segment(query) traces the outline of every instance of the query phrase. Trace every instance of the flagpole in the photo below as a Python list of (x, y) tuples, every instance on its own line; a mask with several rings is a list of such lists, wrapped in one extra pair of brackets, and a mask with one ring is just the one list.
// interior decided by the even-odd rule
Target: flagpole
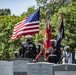
[(59, 25), (61, 25), (63, 18), (63, 11), (61, 9), (59, 18), (60, 20)]
[(64, 37), (64, 30), (63, 17), (63, 11), (61, 10), (59, 14), (61, 14), (59, 16), (59, 20), (58, 29), (58, 33), (57, 42), (56, 46), (59, 51), (60, 49), (62, 40)]
[(49, 24), (50, 18), (50, 12), (48, 8), (46, 11), (46, 28), (50, 29), (49, 28)]
[[(49, 20), (50, 22), (50, 12), (47, 8), (46, 13), (46, 25), (44, 31), (44, 42), (45, 40), (44, 44), (44, 48), (36, 57), (34, 61), (34, 62), (37, 61), (38, 57), (43, 53), (44, 53), (44, 60), (48, 59), (47, 58), (46, 54), (46, 50), (49, 48), (50, 44), (50, 35), (51, 37), (50, 32), (50, 28), (49, 24), (50, 26)], [(46, 44), (46, 48), (45, 46)]]
[(51, 32), (50, 21), (50, 12), (48, 8), (46, 11), (46, 25), (44, 31), (44, 51), (45, 49), (44, 56), (44, 60), (48, 60), (46, 59), (50, 56), (46, 54), (46, 50), (47, 51), (50, 46), (51, 48), (51, 44), (50, 41), (52, 38)]

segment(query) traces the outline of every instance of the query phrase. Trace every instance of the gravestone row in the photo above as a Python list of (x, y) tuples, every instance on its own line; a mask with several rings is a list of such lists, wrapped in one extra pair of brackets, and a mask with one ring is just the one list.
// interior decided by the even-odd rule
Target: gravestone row
[(76, 75), (76, 64), (57, 64), (45, 62), (42, 62), (32, 63), (32, 59), (24, 58), (18, 58), (16, 59), (11, 59), (8, 61), (0, 61), (0, 75)]

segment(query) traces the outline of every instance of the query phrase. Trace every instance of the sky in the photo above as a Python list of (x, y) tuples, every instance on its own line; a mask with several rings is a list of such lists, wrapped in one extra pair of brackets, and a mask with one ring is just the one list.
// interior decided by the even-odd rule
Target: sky
[(10, 8), (9, 9), (11, 10), (11, 14), (19, 15), (22, 14), (22, 13), (27, 11), (27, 9), (31, 6), (35, 6), (36, 8), (37, 4), (35, 0), (0, 0), (0, 9)]

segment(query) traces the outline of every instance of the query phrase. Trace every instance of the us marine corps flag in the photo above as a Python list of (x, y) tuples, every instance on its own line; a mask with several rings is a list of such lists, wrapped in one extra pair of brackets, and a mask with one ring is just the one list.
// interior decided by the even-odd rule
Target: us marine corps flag
[(41, 51), (40, 52), (36, 57), (34, 60), (34, 62), (36, 62), (38, 58), (41, 54), (44, 54), (44, 60), (46, 60), (47, 59), (49, 55), (46, 55), (46, 52), (51, 45), (50, 41), (52, 38), (51, 29), (49, 21), (50, 19), (50, 11), (48, 9), (46, 12), (46, 25), (44, 29), (44, 36), (43, 41), (44, 49)]
[(46, 25), (44, 29), (44, 37), (43, 42), (45, 51), (44, 56), (45, 61), (48, 56), (46, 54), (46, 50), (48, 50), (48, 49), (51, 45), (50, 39), (51, 41), (52, 38), (51, 29), (49, 21), (50, 19), (50, 11), (48, 9), (46, 12)]

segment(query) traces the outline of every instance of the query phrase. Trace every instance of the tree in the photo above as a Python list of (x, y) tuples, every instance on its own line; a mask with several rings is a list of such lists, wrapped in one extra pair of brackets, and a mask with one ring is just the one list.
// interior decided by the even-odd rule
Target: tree
[[(24, 36), (20, 37), (15, 40), (10, 40), (11, 34), (12, 36), (13, 29), (16, 23), (18, 23), (20, 21), (26, 16), (35, 10), (34, 8), (31, 8), (26, 11), (28, 12), (21, 13), (23, 14), (19, 16), (11, 15), (1, 15), (0, 18), (0, 53), (4, 54), (3, 55), (3, 58), (6, 59), (12, 58), (13, 57), (13, 53), (15, 50), (19, 50), (19, 49), (21, 46), (21, 42), (24, 41), (25, 41), (25, 40)], [(60, 10), (63, 10), (64, 14), (64, 23), (65, 37), (62, 42), (62, 46), (70, 45), (69, 46), (71, 47), (71, 51), (74, 52), (76, 49), (76, 39), (75, 41), (76, 37), (76, 16), (75, 18), (76, 14), (76, 2), (73, 2), (71, 3), (66, 6), (58, 8), (59, 10), (58, 9), (55, 13), (53, 10), (53, 13), (50, 18), (51, 18), (50, 20), (50, 24), (52, 28), (52, 37), (53, 39), (57, 39), (58, 32), (57, 34), (58, 26), (58, 19)], [(33, 35), (32, 34), (33, 38), (32, 41), (36, 43), (36, 44), (38, 43), (42, 43), (43, 45), (43, 35), (44, 35), (43, 33), (44, 27), (46, 23), (45, 22), (45, 10), (47, 10), (43, 7), (41, 7), (40, 10), (40, 29), (39, 34)]]
[(44, 7), (46, 10), (48, 8), (50, 11), (52, 15), (56, 12), (58, 12), (58, 9), (61, 7), (65, 7), (66, 6), (71, 2), (73, 2), (73, 0), (36, 0), (38, 6)]
[(0, 9), (0, 15), (10, 15), (11, 13), (10, 9)]
[(63, 7), (59, 9), (58, 13), (55, 13), (52, 18), (51, 24), (53, 29), (53, 36), (56, 40), (57, 35), (56, 30), (57, 32), (58, 20), (57, 22), (58, 18), (58, 15), (61, 10), (63, 10), (64, 14), (64, 27), (65, 33), (65, 37), (62, 42), (63, 42), (62, 45), (63, 46), (69, 45), (71, 49), (69, 49), (73, 52), (72, 53), (76, 50), (76, 43), (75, 45), (76, 39), (75, 41), (76, 37), (76, 26), (75, 28), (76, 22), (76, 17), (74, 17), (76, 14), (76, 2), (73, 2), (68, 5), (66, 6), (68, 7)]

